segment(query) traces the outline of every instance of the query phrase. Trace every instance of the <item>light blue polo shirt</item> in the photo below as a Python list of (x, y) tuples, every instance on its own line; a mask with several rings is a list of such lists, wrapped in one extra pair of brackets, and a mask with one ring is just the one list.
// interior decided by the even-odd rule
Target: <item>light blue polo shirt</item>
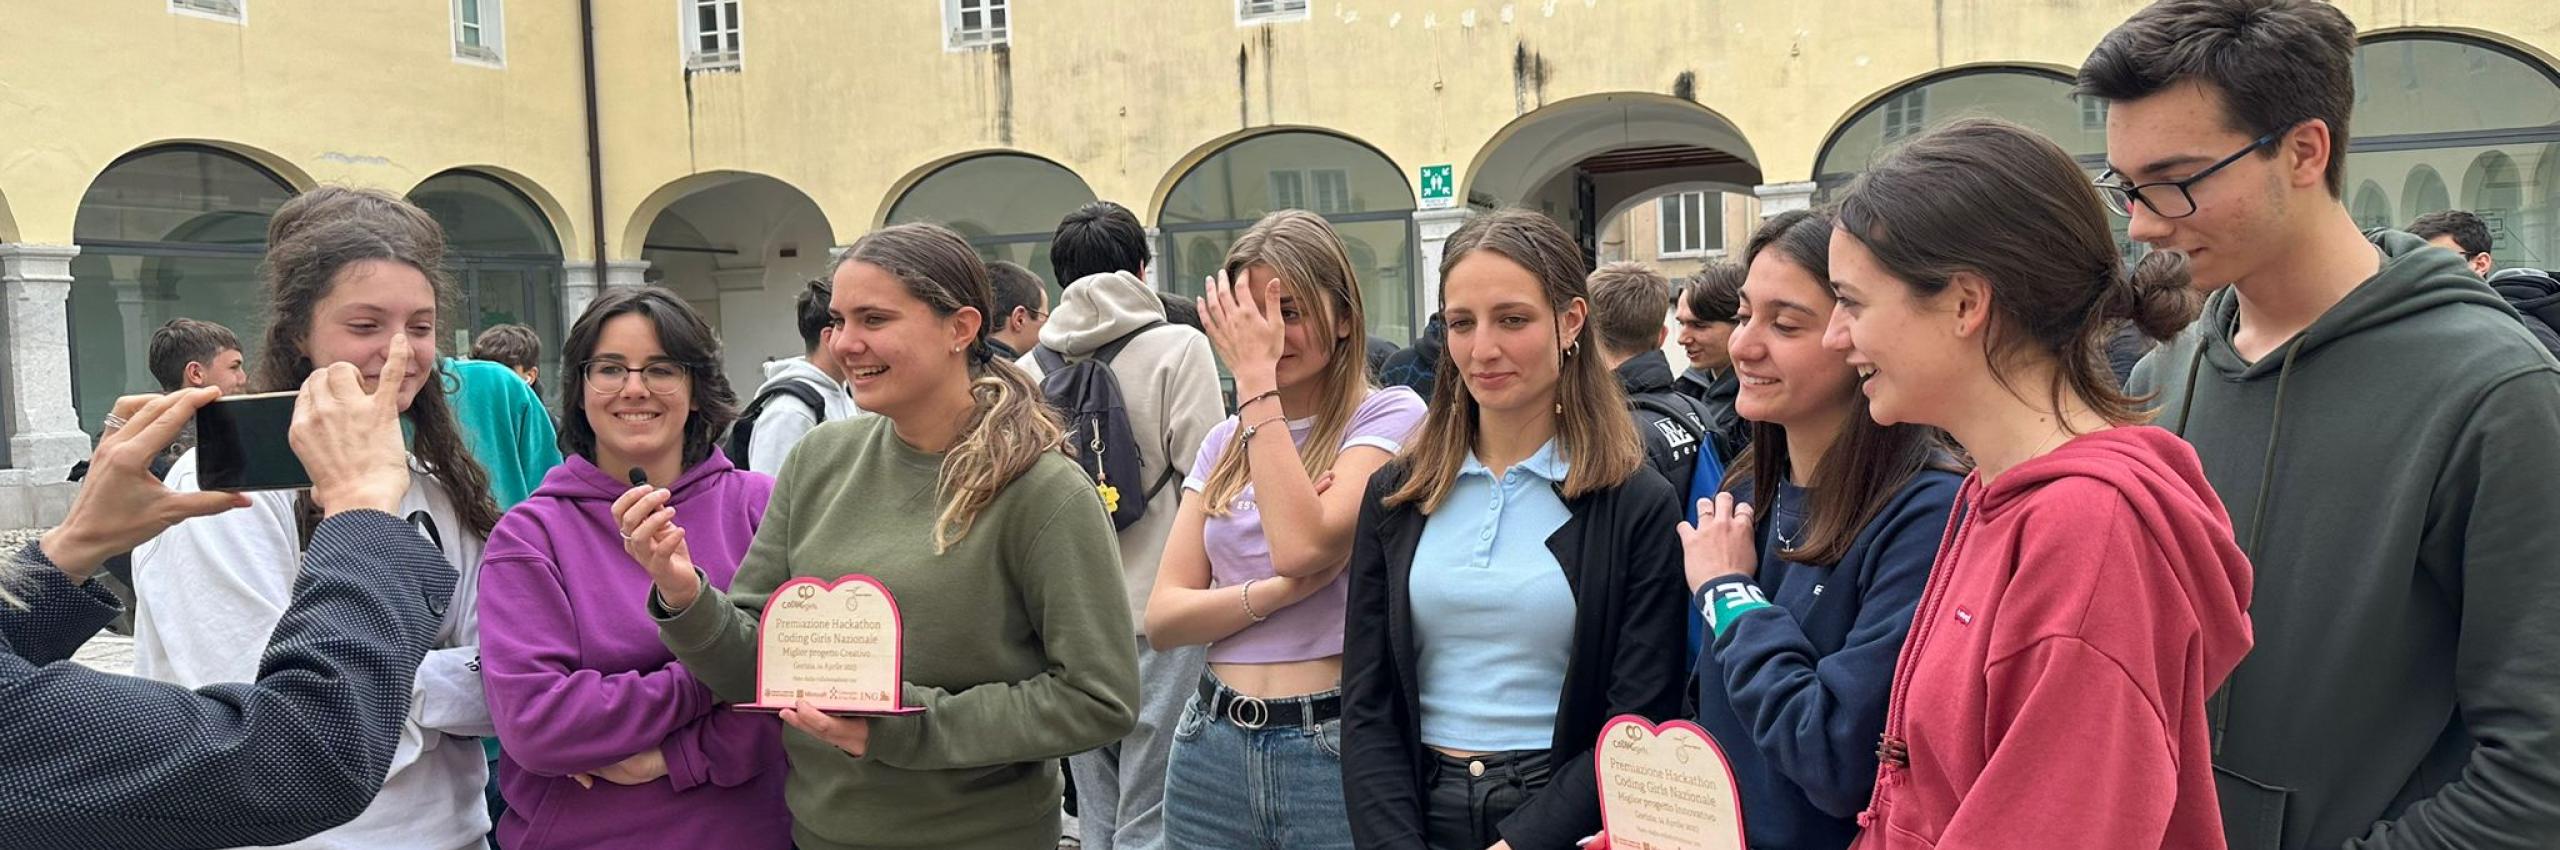
[(1444, 503), (1426, 520), (1408, 582), (1418, 646), (1421, 742), (1432, 747), (1475, 752), (1546, 751), (1553, 745), (1555, 719), (1572, 644), (1576, 606), (1562, 569), (1546, 542), (1570, 517), (1557, 489), (1570, 466), (1552, 439), (1531, 456), (1508, 469), (1498, 481), (1471, 451)]

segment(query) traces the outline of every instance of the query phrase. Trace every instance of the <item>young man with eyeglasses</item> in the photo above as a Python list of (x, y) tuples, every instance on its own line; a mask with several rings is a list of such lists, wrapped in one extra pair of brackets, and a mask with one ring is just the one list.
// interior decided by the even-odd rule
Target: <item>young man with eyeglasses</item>
[(2354, 26), (2338, 9), (2317, 0), (2167, 0), (2144, 9), (2106, 37), (2079, 71), (2079, 91), (2110, 102), (2103, 195), (2130, 220), (2131, 237), (2188, 256), (2197, 286), (2216, 287), (2196, 325), (2137, 367), (2129, 389), (2158, 394), (2159, 422), (2193, 443), (2256, 569), (2255, 649), (2209, 706), (2222, 814), (2231, 848), (2548, 848), (2560, 846), (2560, 568), (2560, 526), (2547, 511), (2553, 481), (2560, 481), (2560, 371), (2458, 257), (2396, 230), (2363, 235), (2339, 200), (2353, 94)]

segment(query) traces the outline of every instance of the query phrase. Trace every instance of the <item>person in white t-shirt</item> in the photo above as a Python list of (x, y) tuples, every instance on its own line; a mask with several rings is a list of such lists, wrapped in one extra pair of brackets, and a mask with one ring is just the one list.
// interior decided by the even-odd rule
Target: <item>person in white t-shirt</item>
[[(445, 246), (441, 229), (418, 207), (380, 191), (322, 187), (286, 203), (269, 224), (264, 340), (253, 376), (253, 392), (298, 388), (314, 368), (342, 362), (357, 366), (372, 391), (397, 340), (405, 340), (414, 367), (401, 382), (402, 418), (411, 434), (411, 485), (392, 513), (414, 525), (455, 571), (452, 595), (428, 601), (444, 622), (415, 675), (409, 713), (379, 794), (355, 820), (287, 847), (305, 850), (459, 850), (485, 847), (490, 824), (482, 792), (488, 772), (477, 738), (494, 734), (482, 691), (477, 658), (476, 576), (483, 543), (500, 515), (444, 393), (419, 391), (443, 376), (432, 353), (443, 325), (438, 306), (450, 284), (441, 273)], [(267, 640), (290, 601), (302, 553), (321, 514), (306, 491), (254, 492), (245, 508), (181, 523), (136, 551), (139, 600), (135, 660), (137, 674), (187, 687), (255, 679)], [(167, 482), (176, 491), (199, 489), (193, 452), (179, 459)]]

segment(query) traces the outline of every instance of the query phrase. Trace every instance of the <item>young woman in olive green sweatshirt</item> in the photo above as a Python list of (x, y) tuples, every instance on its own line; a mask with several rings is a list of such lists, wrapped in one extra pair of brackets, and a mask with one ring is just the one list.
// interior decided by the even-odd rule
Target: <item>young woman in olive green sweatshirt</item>
[(938, 226), (904, 224), (857, 240), (832, 270), (832, 351), (847, 367), (858, 406), (877, 415), (829, 423), (811, 432), (786, 461), (763, 524), (728, 592), (708, 587), (696, 573), (661, 491), (627, 499), (619, 515), (624, 533), (651, 543), (652, 606), (669, 649), (725, 701), (753, 701), (759, 614), (772, 589), (794, 577), (838, 578), (859, 572), (880, 579), (900, 604), (905, 629), (904, 702), (927, 710), (906, 717), (834, 717), (802, 707), (782, 711), (791, 769), (787, 793), (800, 848), (1034, 848), (1054, 846), (1058, 830), (1059, 758), (1119, 739), (1131, 730), (1138, 683), (1114, 533), (1094, 487), (1061, 451), (1064, 431), (1024, 372), (989, 353), (985, 318), (994, 301), (986, 270), (964, 239)]

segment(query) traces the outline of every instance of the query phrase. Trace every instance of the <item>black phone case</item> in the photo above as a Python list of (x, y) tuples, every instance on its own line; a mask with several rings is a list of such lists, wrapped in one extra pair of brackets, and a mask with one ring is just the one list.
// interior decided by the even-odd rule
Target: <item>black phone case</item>
[(201, 489), (240, 492), (307, 488), (310, 484), (308, 473), (289, 443), (288, 436), (296, 394), (288, 392), (220, 399), (199, 409), (194, 420), (197, 435), (196, 466)]

